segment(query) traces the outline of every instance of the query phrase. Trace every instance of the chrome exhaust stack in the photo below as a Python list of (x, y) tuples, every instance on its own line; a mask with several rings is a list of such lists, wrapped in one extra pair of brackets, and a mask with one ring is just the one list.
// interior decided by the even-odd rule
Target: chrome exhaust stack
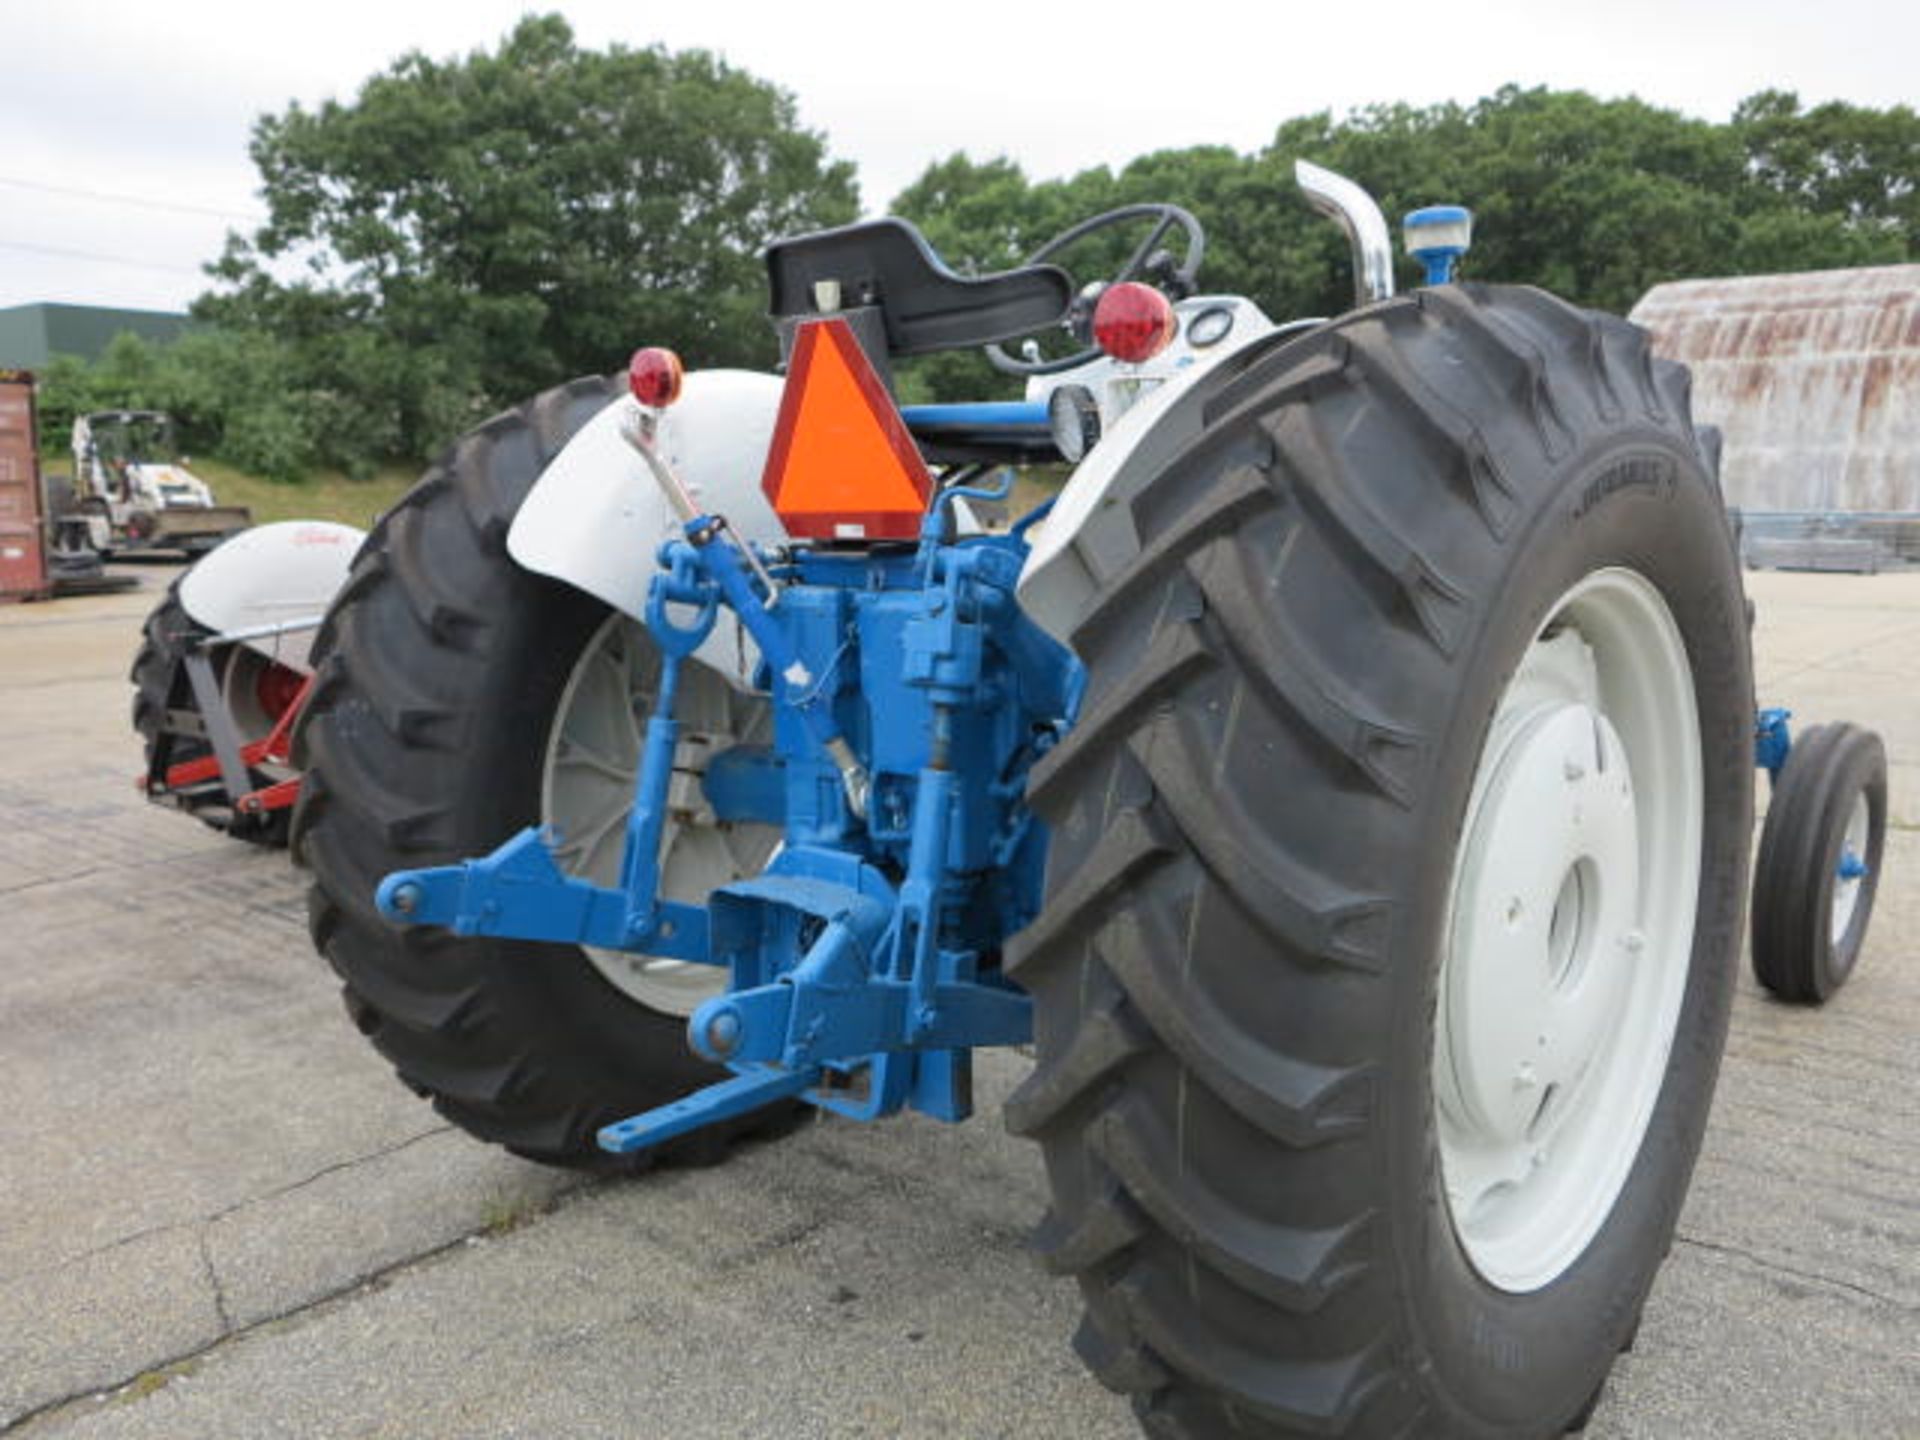
[(1303, 160), (1295, 160), (1295, 179), (1314, 209), (1336, 221), (1349, 238), (1353, 257), (1356, 304), (1365, 305), (1394, 295), (1393, 254), (1390, 232), (1379, 206), (1361, 186), (1336, 173)]

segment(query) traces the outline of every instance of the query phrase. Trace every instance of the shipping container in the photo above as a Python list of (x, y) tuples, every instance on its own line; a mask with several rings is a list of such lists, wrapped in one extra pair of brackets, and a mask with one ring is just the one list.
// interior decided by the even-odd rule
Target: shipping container
[(0, 370), (0, 602), (42, 598), (48, 591), (43, 505), (44, 499), (39, 476), (33, 377), (28, 371)]

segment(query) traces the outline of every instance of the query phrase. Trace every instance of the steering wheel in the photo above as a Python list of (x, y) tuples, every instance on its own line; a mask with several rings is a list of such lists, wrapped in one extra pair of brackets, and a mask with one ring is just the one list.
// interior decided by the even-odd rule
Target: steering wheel
[[(1205, 234), (1198, 220), (1183, 207), (1166, 203), (1141, 203), (1118, 207), (1095, 215), (1058, 234), (1027, 258), (1025, 265), (1041, 264), (1090, 234), (1143, 217), (1153, 216), (1157, 222), (1111, 279), (1079, 287), (1062, 327), (1084, 343), (1090, 336), (1092, 313), (1100, 294), (1109, 286), (1138, 278), (1145, 278), (1177, 299), (1194, 292), (1198, 269), (1205, 250)], [(992, 366), (1003, 373), (1024, 376), (1055, 374), (1089, 362), (1102, 353), (1092, 344), (1074, 353), (1051, 360), (1030, 360), (1009, 355), (997, 342), (983, 347)], [(1158, 246), (1175, 227), (1185, 235), (1185, 258), (1176, 264), (1172, 255)]]

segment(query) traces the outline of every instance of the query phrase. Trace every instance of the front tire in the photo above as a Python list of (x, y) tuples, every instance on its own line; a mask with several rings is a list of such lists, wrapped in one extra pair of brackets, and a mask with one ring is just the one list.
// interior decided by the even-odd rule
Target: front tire
[(1773, 792), (1756, 858), (1751, 923), (1751, 950), (1755, 976), (1777, 998), (1794, 1003), (1822, 1005), (1848, 980), (1863, 947), (1884, 857), (1887, 796), (1887, 764), (1884, 744), (1876, 734), (1849, 723), (1812, 726), (1794, 743)]
[[(199, 707), (183, 668), (191, 644), (212, 632), (189, 615), (178, 600), (179, 580), (175, 580), (144, 622), (142, 636), (129, 676), (135, 687), (131, 710), (132, 725), (141, 739), (148, 775), (152, 777), (159, 757), (171, 766), (210, 756), (211, 745), (199, 736), (165, 735), (169, 710), (198, 714)], [(287, 845), (290, 811), (282, 809), (255, 814), (236, 813), (222, 784), (216, 780), (193, 786), (188, 793), (171, 795), (171, 799), (209, 826), (235, 838), (271, 849)], [(247, 741), (265, 735), (279, 714), (233, 711), (230, 704), (238, 692), (229, 686), (230, 717)], [(210, 657), (216, 671), (231, 675), (236, 666), (254, 667), (255, 657), (238, 644)], [(254, 770), (250, 777), (257, 789), (288, 777), (283, 771)]]
[[(1038, 1068), (1009, 1104), (1010, 1123), (1043, 1144), (1054, 1198), (1041, 1238), (1053, 1266), (1078, 1278), (1088, 1306), (1076, 1348), (1157, 1435), (1532, 1437), (1557, 1433), (1582, 1415), (1631, 1332), (1671, 1236), (1703, 1133), (1729, 1014), (1751, 826), (1751, 677), (1740, 580), (1724, 510), (1689, 423), (1684, 371), (1651, 360), (1641, 331), (1528, 290), (1449, 286), (1368, 308), (1285, 346), (1236, 383), (1204, 434), (1131, 501), (1143, 545), (1072, 638), (1090, 671), (1081, 721), (1034, 774), (1033, 802), (1053, 828), (1046, 913), (1019, 941), (1013, 972), (1035, 994)], [(1655, 998), (1599, 1015), (1561, 1072), (1560, 1129), (1579, 1164), (1504, 1216), (1530, 1183), (1511, 1145), (1486, 1172), (1460, 1157), (1527, 1131), (1505, 1108), (1504, 993), (1536, 998), (1573, 976), (1618, 974)], [(1538, 977), (1461, 921), (1505, 923), (1510, 888), (1517, 930), (1538, 931)], [(1577, 965), (1561, 914), (1643, 937)], [(1586, 767), (1622, 754), (1645, 797), (1607, 799)], [(1571, 786), (1530, 811), (1501, 795), (1512, 765), (1521, 780)], [(1535, 878), (1506, 823), (1560, 849)], [(1625, 834), (1581, 840), (1594, 816)], [(1605, 1111), (1574, 1136), (1583, 1105)]]
[[(571, 698), (601, 692), (617, 661), (623, 673), (645, 631), (624, 638), (607, 605), (579, 590), (519, 568), (505, 551), (508, 528), (534, 481), (577, 431), (620, 392), (614, 382), (589, 378), (552, 390), (461, 439), (371, 532), (314, 644), (317, 681), (295, 740), (306, 783), (295, 823), (296, 856), (311, 868), (310, 917), (313, 939), (340, 975), (348, 1012), (407, 1083), (467, 1132), (542, 1162), (602, 1169), (622, 1164), (596, 1147), (598, 1128), (725, 1076), (687, 1050), (681, 1015), (637, 1000), (659, 994), (572, 946), (456, 936), (438, 928), (394, 928), (372, 902), (378, 881), (393, 870), (447, 864), (485, 854), (543, 815), (543, 793), (576, 788), (564, 758), (578, 749), (586, 772), (618, 766), (604, 751), (637, 717)], [(561, 861), (605, 883), (619, 851), (605, 847)], [(682, 1154), (715, 1154), (736, 1129), (698, 1132), (676, 1147)], [(587, 730), (564, 723), (576, 711)]]

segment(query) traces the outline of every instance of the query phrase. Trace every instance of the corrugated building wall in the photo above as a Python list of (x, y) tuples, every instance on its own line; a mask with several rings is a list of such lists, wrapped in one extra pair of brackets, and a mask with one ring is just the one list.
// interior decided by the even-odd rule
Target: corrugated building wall
[(164, 343), (175, 339), (192, 323), (185, 314), (52, 303), (38, 303), (0, 309), (0, 366), (41, 367), (54, 355), (75, 355), (90, 361), (96, 359), (116, 335), (126, 330), (149, 340)]
[(1678, 281), (1656, 286), (1637, 303), (1630, 317), (1653, 333), (1656, 352), (1688, 364), (1692, 371), (1695, 421), (1720, 426), (1725, 442), (1722, 472), (1729, 504), (1751, 511), (1920, 513), (1920, 264), (1782, 275)]

